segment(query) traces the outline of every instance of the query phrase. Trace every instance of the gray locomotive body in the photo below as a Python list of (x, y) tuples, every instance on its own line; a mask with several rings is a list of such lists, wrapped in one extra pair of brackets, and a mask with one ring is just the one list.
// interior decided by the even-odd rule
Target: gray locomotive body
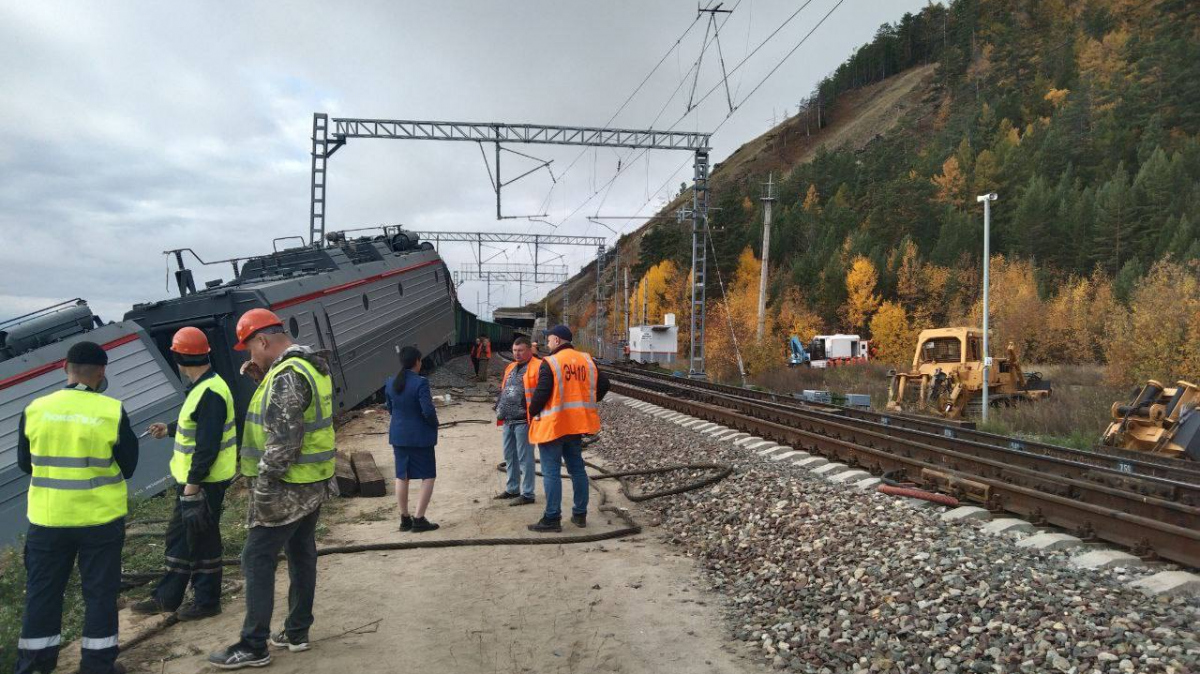
[[(102, 325), (82, 301), (68, 303), (0, 325), (0, 545), (12, 541), (26, 530), (25, 499), (29, 479), (16, 466), (17, 426), (21, 412), (30, 401), (66, 384), (62, 365), (70, 345), (85, 338), (99, 343), (110, 353), (107, 394), (122, 400), (136, 431), (155, 421), (175, 421), (185, 392), (169, 350), (174, 331), (189, 325), (203, 329), (211, 342), (213, 367), (233, 388), (239, 433), (255, 383), (238, 373), (247, 354), (233, 350), (236, 323), (242, 314), (252, 308), (269, 308), (281, 317), (285, 328), (298, 343), (329, 351), (337, 412), (348, 410), (375, 394), (399, 367), (398, 350), (413, 344), (435, 362), (448, 355), (456, 340), (456, 298), (452, 280), (437, 251), (404, 232), (395, 235), (349, 239), (339, 238), (324, 247), (301, 247), (246, 259), (233, 282), (214, 282), (198, 292), (191, 287), (190, 272), (182, 276), (180, 297), (133, 306), (121, 322)], [(173, 441), (142, 438), (139, 466), (131, 485), (131, 496), (149, 496), (172, 484), (167, 468)]]
[(247, 355), (233, 350), (236, 322), (249, 308), (269, 308), (282, 318), (285, 328), (296, 342), (330, 352), (336, 412), (348, 410), (379, 391), (386, 377), (398, 368), (398, 350), (412, 344), (433, 358), (447, 352), (454, 338), (454, 288), (443, 261), (432, 247), (384, 237), (348, 240), (328, 248), (298, 248), (248, 260), (235, 281), (165, 301), (136, 305), (125, 317), (145, 327), (165, 354), (175, 331), (188, 325), (204, 329), (212, 346), (214, 367), (233, 388), (240, 430), (242, 418), (255, 384), (238, 372)]

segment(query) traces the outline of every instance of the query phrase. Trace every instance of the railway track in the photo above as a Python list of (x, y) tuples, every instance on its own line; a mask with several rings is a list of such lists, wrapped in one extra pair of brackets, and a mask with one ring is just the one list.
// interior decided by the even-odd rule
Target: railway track
[(910, 418), (866, 412), (861, 415), (846, 415), (844, 409), (822, 408), (756, 396), (765, 393), (608, 366), (604, 367), (615, 392), (646, 401), (881, 474), (887, 472), (903, 473), (906, 479), (981, 504), (994, 511), (1009, 511), (1039, 524), (1061, 527), (1086, 540), (1097, 539), (1119, 544), (1144, 557), (1157, 557), (1200, 568), (1200, 481), (1164, 477), (1164, 464), (1098, 455), (1062, 447), (1042, 453), (1040, 443), (1023, 443), (1019, 448), (926, 430)]

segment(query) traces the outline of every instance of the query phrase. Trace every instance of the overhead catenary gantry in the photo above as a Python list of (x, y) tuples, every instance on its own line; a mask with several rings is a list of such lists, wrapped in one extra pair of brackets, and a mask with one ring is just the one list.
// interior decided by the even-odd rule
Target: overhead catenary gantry
[[(690, 375), (704, 375), (705, 254), (708, 231), (708, 186), (710, 133), (549, 125), (342, 118), (329, 118), (325, 113), (315, 113), (313, 119), (310, 206), (310, 241), (318, 246), (325, 235), (327, 159), (353, 138), (474, 142), (480, 145), (491, 142), (495, 147), (495, 174), (491, 179), (496, 196), (497, 219), (505, 219), (501, 206), (502, 187), (541, 168), (548, 168), (550, 162), (545, 162), (507, 182), (501, 178), (500, 153), (504, 144), (530, 144), (688, 151), (695, 153), (692, 218), (693, 256), (691, 284), (691, 314)], [(604, 303), (598, 293), (596, 315), (599, 353), (604, 354)], [(604, 247), (598, 247), (597, 266), (598, 277), (603, 267)]]

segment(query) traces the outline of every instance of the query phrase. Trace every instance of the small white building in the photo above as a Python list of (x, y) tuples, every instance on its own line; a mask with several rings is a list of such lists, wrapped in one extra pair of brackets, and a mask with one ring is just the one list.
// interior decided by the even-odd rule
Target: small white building
[(664, 365), (674, 364), (678, 347), (678, 328), (675, 323), (675, 316), (672, 312), (664, 315), (664, 322), (660, 325), (652, 325), (630, 326), (628, 340), (629, 356), (630, 360), (641, 363), (656, 363)]

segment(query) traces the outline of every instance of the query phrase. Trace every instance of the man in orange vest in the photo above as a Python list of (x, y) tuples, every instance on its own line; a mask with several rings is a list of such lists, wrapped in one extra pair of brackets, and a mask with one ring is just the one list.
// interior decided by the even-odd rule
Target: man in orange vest
[(529, 394), (529, 441), (537, 445), (540, 457), (546, 503), (543, 518), (527, 528), (535, 532), (561, 532), (561, 483), (560, 468), (565, 462), (573, 486), (573, 504), (571, 521), (578, 527), (585, 527), (589, 496), (588, 478), (582, 456), (582, 436), (598, 433), (601, 426), (597, 404), (607, 393), (609, 386), (607, 378), (599, 372), (591, 356), (575, 349), (571, 342), (573, 333), (564, 325), (558, 325), (548, 331), (547, 344), (551, 352), (541, 363), (535, 375), (532, 368), (527, 369), (525, 386)]
[(477, 373), (479, 381), (486, 382), (489, 374), (490, 359), (492, 355), (492, 351), (489, 337), (482, 337), (477, 355), (478, 361), (478, 369)]

